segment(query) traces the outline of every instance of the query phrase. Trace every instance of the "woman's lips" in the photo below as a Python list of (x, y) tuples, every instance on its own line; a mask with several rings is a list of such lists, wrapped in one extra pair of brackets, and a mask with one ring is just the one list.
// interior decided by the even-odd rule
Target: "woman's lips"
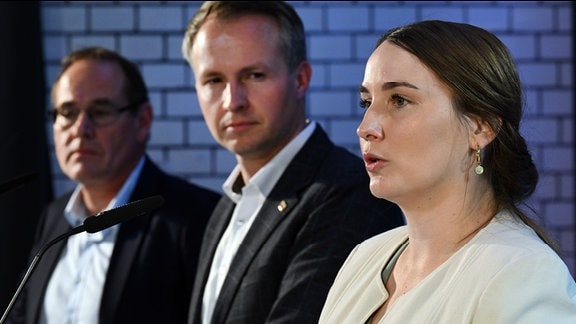
[(364, 153), (363, 155), (363, 159), (365, 164), (366, 170), (370, 172), (374, 172), (383, 167), (387, 162), (387, 160), (370, 153)]

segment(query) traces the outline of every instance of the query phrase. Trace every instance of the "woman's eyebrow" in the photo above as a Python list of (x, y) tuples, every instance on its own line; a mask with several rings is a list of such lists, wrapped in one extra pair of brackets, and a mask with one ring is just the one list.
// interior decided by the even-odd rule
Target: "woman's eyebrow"
[[(382, 85), (381, 89), (384, 90), (388, 90), (399, 87), (406, 87), (414, 89), (419, 89), (418, 87), (408, 82), (386, 82)], [(369, 92), (365, 86), (361, 85), (359, 87), (359, 92), (362, 93), (367, 93)]]

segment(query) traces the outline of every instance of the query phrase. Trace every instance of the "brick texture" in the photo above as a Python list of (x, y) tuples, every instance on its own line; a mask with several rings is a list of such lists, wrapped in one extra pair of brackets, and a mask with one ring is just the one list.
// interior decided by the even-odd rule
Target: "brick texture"
[[(305, 22), (310, 60), (314, 68), (313, 79), (307, 104), (309, 116), (324, 125), (333, 139), (358, 154), (355, 129), (360, 120), (357, 89), (363, 75), (363, 66), (378, 36), (389, 28), (417, 20), (440, 19), (471, 23), (492, 31), (508, 45), (517, 62), (526, 93), (526, 114), (522, 130), (528, 141), (541, 175), (541, 184), (529, 202), (538, 215), (538, 219), (558, 241), (564, 258), (574, 275), (576, 271), (576, 219), (574, 203), (574, 125), (573, 40), (572, 3), (568, 1), (522, 1), (518, 2), (474, 1), (294, 1), (293, 4)], [(59, 59), (69, 51), (88, 45), (100, 45), (116, 50), (139, 64), (149, 87), (156, 118), (149, 149), (150, 156), (167, 170), (198, 184), (221, 191), (220, 186), (235, 163), (233, 155), (218, 146), (203, 123), (192, 85), (192, 73), (180, 53), (180, 44), (187, 21), (201, 3), (196, 1), (43, 1), (42, 8), (46, 80), (51, 84), (56, 73)], [(54, 192), (59, 195), (74, 186), (61, 174), (53, 156)], [(49, 107), (47, 90), (46, 101)]]

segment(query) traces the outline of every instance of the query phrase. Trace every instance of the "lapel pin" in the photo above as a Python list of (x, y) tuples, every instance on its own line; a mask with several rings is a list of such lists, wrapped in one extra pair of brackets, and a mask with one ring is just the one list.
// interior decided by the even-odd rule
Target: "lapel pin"
[(279, 212), (283, 212), (286, 209), (287, 205), (286, 201), (284, 200), (283, 200), (278, 204), (277, 208)]

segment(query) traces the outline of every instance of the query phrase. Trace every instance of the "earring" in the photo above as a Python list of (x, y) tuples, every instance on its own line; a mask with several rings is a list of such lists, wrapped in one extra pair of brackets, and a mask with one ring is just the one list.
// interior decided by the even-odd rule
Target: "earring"
[(483, 174), (484, 170), (484, 168), (481, 163), (481, 154), (480, 156), (481, 150), (479, 146), (478, 147), (475, 154), (476, 154), (476, 162), (475, 173), (479, 175)]

